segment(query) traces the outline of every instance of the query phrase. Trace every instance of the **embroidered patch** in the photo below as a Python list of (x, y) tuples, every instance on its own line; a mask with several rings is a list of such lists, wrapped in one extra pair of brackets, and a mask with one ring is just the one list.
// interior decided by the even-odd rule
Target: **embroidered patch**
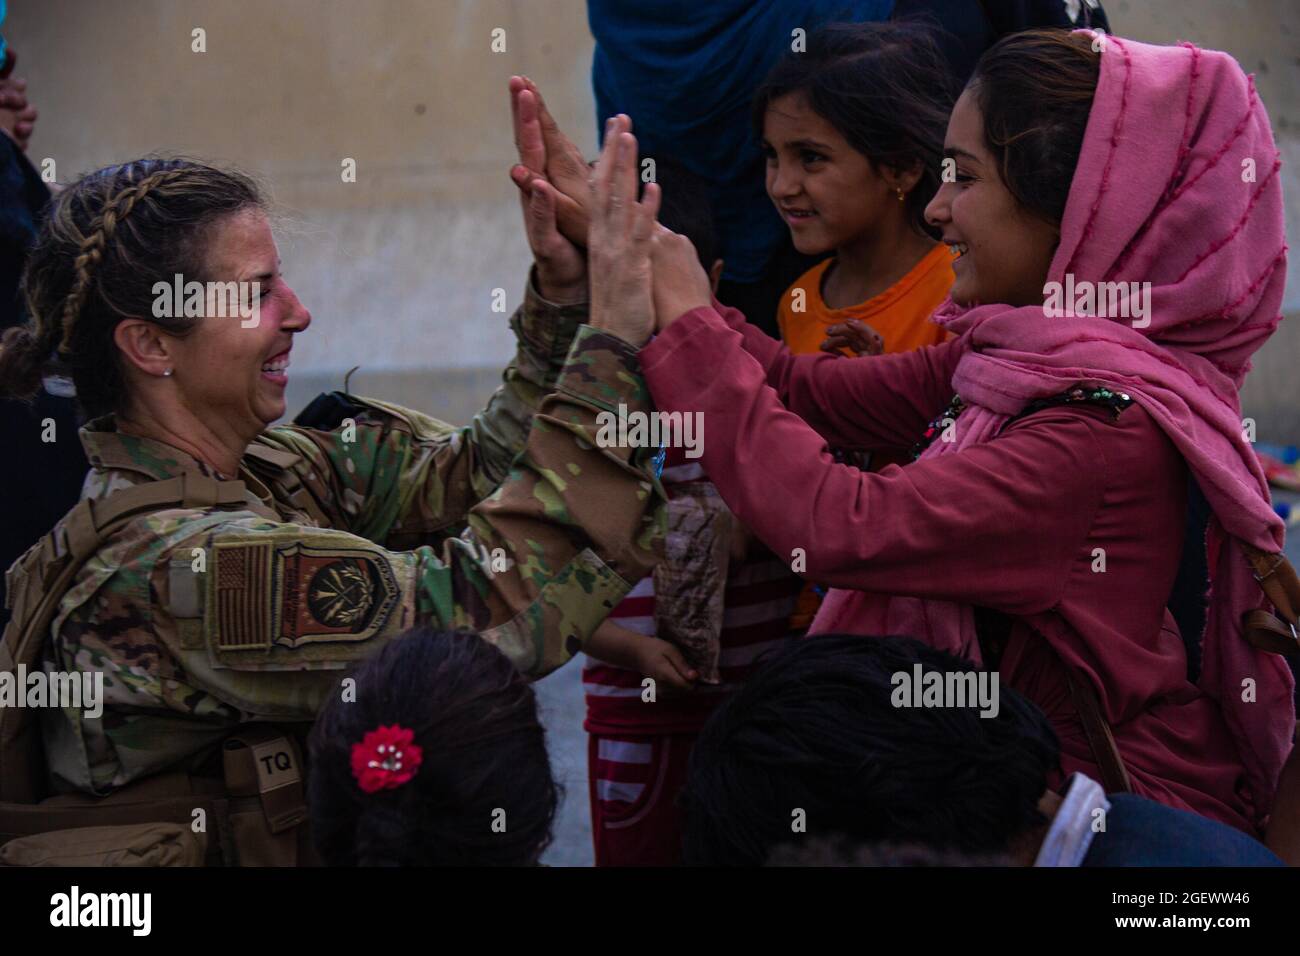
[(382, 631), (399, 602), (400, 592), (391, 566), (364, 549), (319, 547), (283, 539), (265, 542), (236, 541), (216, 543), (207, 626), (217, 652), (267, 650), (275, 646), (291, 649), (317, 643), (366, 641)]
[(216, 544), (214, 548), (212, 576), (213, 595), (208, 605), (209, 616), (215, 626), (216, 647), (221, 650), (264, 650), (269, 648), (273, 634), (274, 607), (272, 589), (268, 587), (274, 556), (271, 542), (250, 544)]
[(312, 577), (307, 589), (307, 605), (313, 619), (331, 628), (349, 627), (362, 619), (373, 603), (374, 589), (366, 568), (354, 559), (341, 559), (321, 567)]
[(311, 642), (364, 641), (378, 633), (387, 622), (398, 602), (399, 590), (391, 569), (387, 563), (362, 550), (316, 548), (306, 545), (293, 545), (278, 551), (277, 557), (283, 570), (284, 596), (281, 603), (283, 614), (276, 643), (282, 646), (295, 648)]

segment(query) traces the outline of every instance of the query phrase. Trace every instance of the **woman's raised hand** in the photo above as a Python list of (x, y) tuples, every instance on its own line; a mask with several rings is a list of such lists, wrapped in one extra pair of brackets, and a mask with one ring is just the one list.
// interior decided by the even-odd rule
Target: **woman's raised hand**
[(681, 316), (696, 308), (711, 306), (713, 299), (711, 284), (708, 275), (699, 261), (695, 245), (686, 237), (661, 227), (655, 234), (652, 258), (653, 280), (653, 296), (657, 331), (661, 331)]
[(629, 118), (620, 114), (607, 123), (604, 146), (591, 178), (591, 216), (588, 241), (591, 295), (590, 324), (619, 336), (639, 348), (654, 331), (654, 305), (652, 295), (650, 258), (660, 196), (659, 186), (647, 183), (642, 200), (638, 201), (637, 149)]
[(0, 79), (0, 128), (12, 138), (22, 150), (26, 151), (38, 114), (36, 109), (30, 106), (26, 93), (27, 81), (21, 78), (10, 76)]
[(533, 184), (538, 178), (545, 179), (556, 189), (555, 204), (558, 229), (568, 240), (583, 248), (587, 240), (591, 199), (589, 182), (590, 170), (580, 150), (562, 132), (549, 112), (538, 88), (527, 77), (513, 76), (509, 84), (515, 141), (520, 161), (510, 169), (511, 178), (527, 198), (531, 193)]

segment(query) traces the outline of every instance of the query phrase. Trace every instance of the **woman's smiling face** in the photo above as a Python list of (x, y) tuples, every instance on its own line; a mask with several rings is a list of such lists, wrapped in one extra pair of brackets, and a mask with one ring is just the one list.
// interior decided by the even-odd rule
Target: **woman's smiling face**
[(959, 255), (954, 262), (955, 281), (951, 289), (952, 301), (965, 306), (988, 303), (1003, 303), (1015, 306), (1042, 305), (1043, 288), (1059, 237), (1059, 227), (1023, 209), (1008, 189), (985, 142), (983, 116), (972, 87), (968, 87), (957, 100), (950, 118), (944, 145), (946, 170), (939, 191), (926, 208), (926, 220), (941, 230), (943, 241)]
[(233, 214), (215, 225), (205, 252), (206, 268), (215, 281), (245, 283), (244, 307), (252, 307), (251, 296), (257, 296), (257, 320), (212, 316), (202, 319), (190, 335), (171, 341), (177, 398), (202, 420), (213, 417), (253, 436), (284, 414), (288, 359), (294, 335), (305, 330), (312, 319), (281, 275), (278, 252), (267, 215), (255, 207)]

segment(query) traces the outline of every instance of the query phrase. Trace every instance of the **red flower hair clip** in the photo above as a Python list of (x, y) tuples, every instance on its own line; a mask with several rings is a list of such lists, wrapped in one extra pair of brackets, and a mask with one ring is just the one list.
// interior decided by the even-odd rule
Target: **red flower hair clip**
[(366, 734), (362, 741), (353, 745), (351, 753), (352, 772), (363, 792), (372, 793), (397, 787), (412, 779), (422, 762), (422, 748), (414, 744), (414, 731), (395, 724), (389, 727), (382, 726)]

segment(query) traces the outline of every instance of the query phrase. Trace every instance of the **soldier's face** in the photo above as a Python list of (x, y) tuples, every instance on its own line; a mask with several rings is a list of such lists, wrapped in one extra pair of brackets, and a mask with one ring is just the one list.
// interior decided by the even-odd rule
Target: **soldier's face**
[(284, 414), (289, 356), (294, 334), (307, 328), (312, 318), (281, 275), (279, 257), (269, 221), (261, 210), (251, 209), (233, 214), (213, 227), (205, 259), (208, 281), (242, 283), (239, 314), (206, 314), (192, 333), (174, 343), (175, 374), (182, 400), (195, 414), (224, 430), (251, 438)]

